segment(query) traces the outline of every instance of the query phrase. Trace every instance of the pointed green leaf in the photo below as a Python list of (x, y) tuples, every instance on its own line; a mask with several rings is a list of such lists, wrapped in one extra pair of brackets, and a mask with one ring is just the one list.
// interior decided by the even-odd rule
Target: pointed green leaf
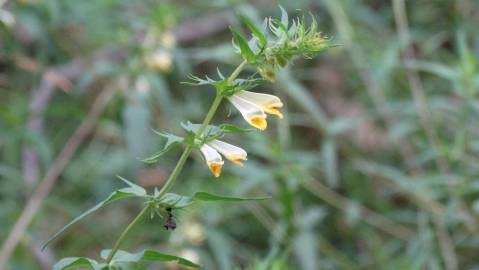
[(289, 20), (287, 11), (280, 5), (279, 4), (279, 8), (281, 9), (281, 24), (283, 24), (287, 29), (289, 21)]
[[(171, 262), (175, 262), (181, 265), (196, 268), (200, 268), (201, 266), (195, 263), (183, 258), (173, 255), (163, 253), (153, 250), (145, 250), (135, 253), (130, 253), (119, 249), (113, 258), (113, 262), (127, 262), (131, 263), (148, 261)], [(112, 250), (103, 250), (101, 253), (101, 257), (105, 260)]]
[(255, 130), (252, 129), (248, 129), (250, 128), (244, 129), (246, 128), (241, 128), (232, 124), (221, 124), (219, 127), (222, 132), (227, 133), (245, 133), (250, 132)]
[(88, 258), (82, 257), (69, 257), (71, 258), (66, 258), (62, 259), (55, 264), (52, 269), (53, 270), (61, 270), (71, 268), (73, 267), (88, 266), (92, 269), (100, 269), (101, 265), (99, 264), (94, 260)]
[(154, 163), (158, 161), (160, 157), (167, 153), (168, 152), (174, 147), (182, 143), (185, 143), (185, 138), (168, 133), (161, 133), (163, 132), (153, 131), (157, 134), (168, 139), (163, 148), (163, 149), (156, 153), (142, 160), (143, 162), (148, 163)]
[(131, 197), (144, 197), (147, 195), (146, 190), (139, 186), (134, 184), (123, 178), (118, 177), (123, 181), (131, 186), (114, 191), (107, 198), (88, 210), (83, 213), (74, 219), (63, 227), (56, 233), (46, 241), (42, 248), (43, 249), (50, 243), (54, 240), (62, 233), (71, 226), (88, 215), (109, 204), (115, 201), (126, 198)]
[(147, 194), (145, 189), (142, 187), (133, 183), (126, 179), (120, 176), (117, 176), (119, 179), (125, 183), (130, 186), (131, 189), (125, 188), (121, 189), (121, 191), (125, 192), (129, 192), (135, 194), (136, 196), (140, 196), (142, 197), (146, 195)]
[(244, 16), (240, 16), (240, 17), (245, 25), (249, 28), (252, 33), (252, 34), (258, 41), (262, 51), (267, 44), (267, 40), (265, 34), (258, 29), (252, 22), (245, 17)]
[(220, 195), (213, 194), (205, 192), (197, 192), (192, 196), (194, 197), (184, 196), (172, 193), (167, 193), (161, 198), (160, 203), (163, 207), (168, 207), (173, 209), (177, 209), (186, 207), (190, 205), (196, 201), (228, 201), (232, 202), (256, 200), (260, 200), (271, 199), (271, 196), (251, 197), (236, 197)]
[(179, 195), (174, 193), (167, 193), (161, 198), (160, 203), (166, 207), (175, 208), (183, 208), (188, 206), (193, 202), (191, 197)]
[(278, 37), (283, 39), (283, 38), (287, 40), (289, 39), (289, 32), (286, 26), (280, 21), (276, 19), (273, 19), (273, 22), (278, 26), (281, 31), (276, 33)]
[(233, 35), (234, 39), (239, 47), (241, 54), (248, 63), (255, 63), (256, 59), (255, 55), (249, 46), (248, 43), (242, 34), (231, 28), (230, 28)]

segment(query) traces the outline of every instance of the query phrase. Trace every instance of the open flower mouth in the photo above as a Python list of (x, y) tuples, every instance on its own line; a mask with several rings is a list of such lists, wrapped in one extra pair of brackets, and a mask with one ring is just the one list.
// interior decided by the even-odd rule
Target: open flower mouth
[(226, 156), (227, 159), (232, 162), (236, 165), (242, 167), (245, 165), (241, 162), (247, 160), (245, 156), (233, 155), (231, 156)]
[(282, 106), (272, 106), (265, 109), (265, 111), (266, 113), (278, 116), (281, 120), (283, 118), (283, 114), (280, 112), (278, 108)]
[(264, 116), (254, 116), (248, 120), (248, 123), (254, 127), (260, 129), (260, 130), (264, 130), (267, 128), (267, 124), (266, 117)]
[(220, 176), (223, 164), (223, 162), (207, 162), (208, 167), (215, 177), (219, 177)]

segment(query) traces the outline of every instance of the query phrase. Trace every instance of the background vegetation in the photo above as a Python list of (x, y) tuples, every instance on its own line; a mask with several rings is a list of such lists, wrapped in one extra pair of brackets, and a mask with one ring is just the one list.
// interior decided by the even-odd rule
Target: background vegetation
[[(123, 245), (126, 249), (155, 248), (198, 261), (209, 269), (479, 269), (479, 127), (475, 124), (479, 113), (477, 98), (479, 87), (479, 4), (476, 0), (394, 1), (368, 0), (228, 1), (18, 0), (0, 2), (0, 242), (15, 234), (20, 243), (14, 248), (6, 241), (0, 252), (0, 260), (10, 248), (14, 253), (8, 258), (7, 269), (49, 269), (56, 260), (66, 256), (96, 256), (101, 249), (109, 248), (123, 228), (141, 207), (137, 201), (121, 202), (89, 217), (66, 232), (44, 251), (40, 253), (40, 245), (60, 227), (122, 185), (115, 175), (121, 175), (148, 189), (161, 185), (172, 168), (180, 150), (168, 154), (158, 165), (148, 166), (139, 161), (164, 143), (150, 128), (181, 133), (180, 120), (200, 121), (213, 96), (213, 90), (180, 84), (190, 73), (197, 75), (215, 74), (217, 64), (224, 71), (233, 69), (239, 59), (232, 49), (228, 25), (240, 27), (238, 14), (259, 22), (266, 16), (279, 16), (279, 3), (293, 15), (311, 12), (324, 32), (339, 45), (311, 61), (298, 60), (277, 78), (277, 83), (268, 85), (286, 104), (284, 121), (271, 121), (268, 131), (237, 136), (235, 141), (250, 153), (245, 169), (226, 166), (222, 180), (215, 180), (197, 155), (190, 158), (176, 188), (177, 193), (190, 194), (198, 190), (215, 193), (245, 195), (272, 195), (274, 199), (252, 203), (226, 204), (202, 203), (177, 214), (178, 229), (166, 232), (160, 220), (146, 221), (135, 229)], [(245, 125), (234, 111), (223, 105), (215, 121), (221, 122), (221, 115)], [(175, 265), (140, 266), (134, 269), (180, 269)], [(22, 226), (16, 222), (25, 208), (32, 219)]]

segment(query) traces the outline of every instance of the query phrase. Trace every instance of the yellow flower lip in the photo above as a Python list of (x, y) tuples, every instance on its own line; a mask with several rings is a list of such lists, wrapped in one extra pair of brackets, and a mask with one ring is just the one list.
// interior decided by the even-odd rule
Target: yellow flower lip
[(246, 161), (247, 160), (246, 157), (237, 155), (233, 155), (231, 156), (227, 156), (225, 157), (236, 165), (242, 167), (244, 167), (244, 163), (243, 165), (242, 161)]
[(275, 115), (279, 117), (281, 119), (283, 118), (283, 114), (276, 108), (278, 107), (270, 107), (266, 109), (265, 108), (265, 112), (269, 114)]
[(208, 167), (213, 174), (216, 178), (220, 176), (222, 168), (223, 162), (207, 162)]
[(204, 144), (200, 149), (200, 150), (205, 158), (208, 167), (215, 177), (219, 177), (221, 173), (222, 165), (225, 163), (222, 159), (220, 154), (212, 147), (207, 144)]
[(266, 117), (258, 116), (253, 116), (252, 118), (248, 119), (248, 123), (254, 127), (260, 129), (260, 130), (264, 130), (267, 128), (267, 124)]

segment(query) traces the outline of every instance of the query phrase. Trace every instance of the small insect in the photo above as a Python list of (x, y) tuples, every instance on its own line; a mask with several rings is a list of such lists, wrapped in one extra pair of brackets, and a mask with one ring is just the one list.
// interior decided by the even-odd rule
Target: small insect
[(167, 214), (168, 212), (168, 217), (166, 222), (164, 226), (164, 227), (167, 231), (168, 229), (175, 230), (177, 226), (173, 219), (172, 209), (170, 208), (166, 208)]

